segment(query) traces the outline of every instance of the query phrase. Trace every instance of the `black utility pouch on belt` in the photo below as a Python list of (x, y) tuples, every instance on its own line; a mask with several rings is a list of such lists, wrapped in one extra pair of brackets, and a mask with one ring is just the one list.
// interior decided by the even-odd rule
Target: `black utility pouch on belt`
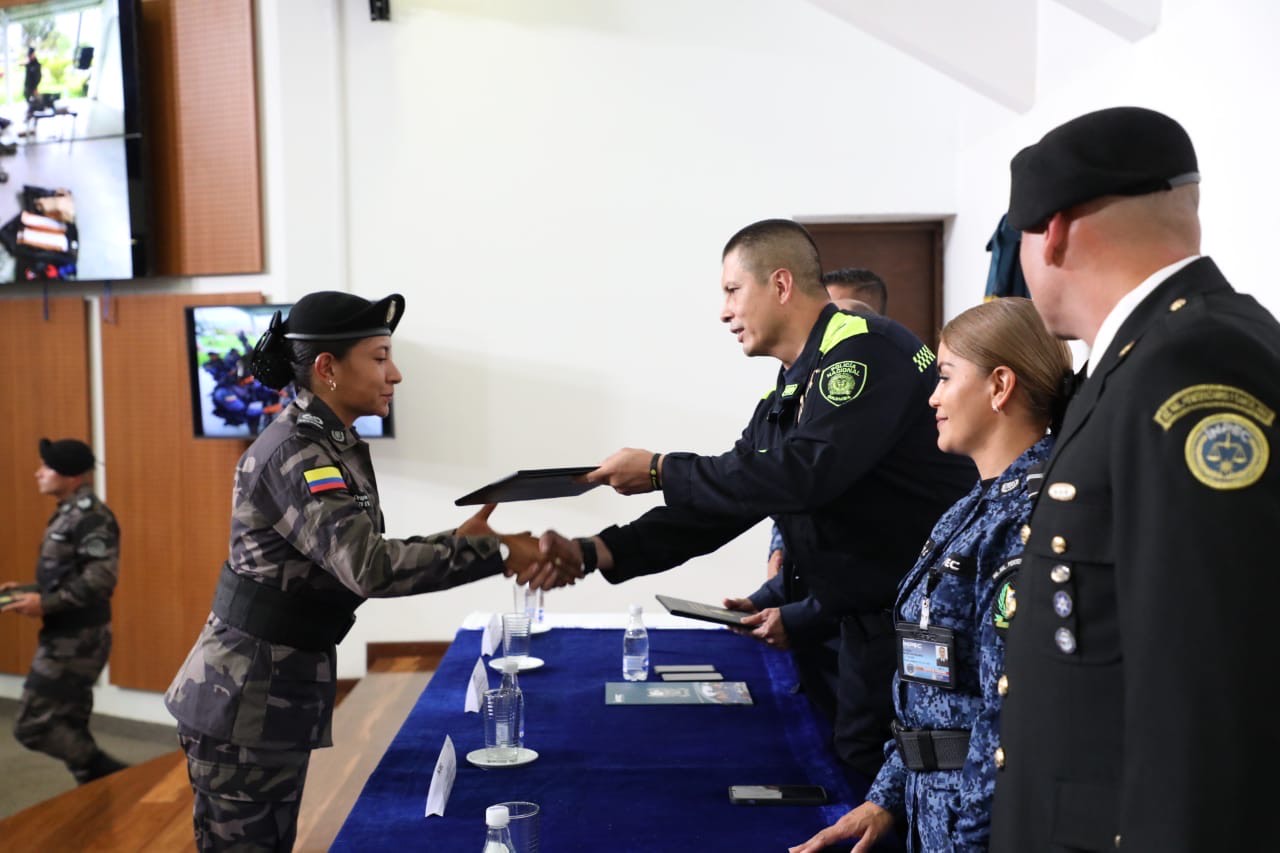
[(939, 770), (952, 770), (962, 768), (967, 757), (970, 735), (969, 730), (937, 730), (925, 729), (913, 730), (905, 729), (895, 720), (891, 725), (894, 737), (906, 767), (912, 771), (923, 772)]
[(354, 611), (364, 600), (353, 593), (345, 593), (330, 599), (289, 593), (257, 582), (234, 572), (228, 565), (224, 564), (212, 607), (213, 612), (219, 619), (250, 635), (266, 641), (309, 651), (326, 652), (343, 639), (355, 621)]

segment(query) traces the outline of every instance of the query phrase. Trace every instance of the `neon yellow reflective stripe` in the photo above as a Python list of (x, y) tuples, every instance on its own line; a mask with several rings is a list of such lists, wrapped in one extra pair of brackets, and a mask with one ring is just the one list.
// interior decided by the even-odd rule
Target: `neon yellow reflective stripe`
[(767, 400), (773, 394), (776, 389), (770, 388), (766, 393), (762, 395), (761, 400)]
[(847, 314), (838, 311), (830, 319), (818, 351), (824, 355), (844, 340), (854, 336), (867, 333), (868, 326), (865, 318)]

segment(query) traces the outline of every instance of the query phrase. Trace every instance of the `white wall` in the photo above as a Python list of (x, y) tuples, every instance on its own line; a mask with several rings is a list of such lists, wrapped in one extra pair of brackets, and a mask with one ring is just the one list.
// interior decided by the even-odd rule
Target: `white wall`
[[(453, 526), (466, 516), (451, 500), (517, 468), (595, 463), (622, 445), (719, 453), (735, 440), (761, 393), (772, 385), (777, 363), (747, 360), (719, 322), (719, 249), (738, 227), (767, 216), (951, 213), (958, 107), (976, 95), (808, 4), (791, 0), (680, 2), (397, 2), (391, 23), (370, 23), (362, 4), (343, 4), (351, 280), (369, 296), (400, 289), (409, 303), (394, 346), (407, 378), (398, 395), (398, 440), (373, 448), (391, 534), (402, 535)], [(759, 528), (720, 552), (668, 573), (614, 587), (596, 577), (547, 599), (553, 610), (623, 610), (631, 600), (656, 608), (655, 591), (708, 600), (753, 591), (762, 580), (768, 528)], [(493, 579), (462, 589), (410, 599), (368, 602), (342, 652), (341, 675), (360, 672), (364, 641), (449, 638), (465, 612), (510, 606), (509, 581)], [(580, 536), (633, 518), (655, 501), (598, 491), (578, 499), (502, 506), (492, 521), (501, 530), (555, 528)]]
[(946, 315), (951, 316), (976, 302), (982, 292), (989, 258), (981, 249), (1008, 202), (1010, 157), (1058, 124), (1091, 110), (1129, 104), (1162, 110), (1183, 124), (1196, 146), (1201, 175), (1202, 251), (1213, 258), (1236, 288), (1255, 296), (1274, 313), (1280, 314), (1280, 282), (1275, 275), (1274, 242), (1280, 230), (1280, 170), (1276, 166), (1276, 140), (1280, 134), (1280, 113), (1274, 92), (1280, 81), (1280, 56), (1273, 41), (1280, 30), (1280, 6), (1265, 0), (1165, 0), (1161, 23), (1154, 34), (1133, 44), (1111, 35), (1055, 2), (1040, 2), (1040, 90), (1035, 109), (1021, 116), (990, 108), (979, 109), (964, 129), (958, 164), (957, 218), (946, 253), (947, 278)]

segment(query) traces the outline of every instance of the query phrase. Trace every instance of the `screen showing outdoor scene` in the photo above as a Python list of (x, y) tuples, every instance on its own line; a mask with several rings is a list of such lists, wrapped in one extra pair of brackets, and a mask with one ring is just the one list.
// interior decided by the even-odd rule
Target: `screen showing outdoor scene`
[(0, 7), (0, 282), (101, 281), (133, 278), (146, 273), (145, 221), (133, 0), (53, 0)]
[[(282, 390), (271, 389), (256, 380), (250, 368), (250, 356), (257, 341), (266, 330), (274, 312), (279, 310), (286, 319), (291, 305), (223, 305), (187, 308), (194, 426), (196, 435), (207, 437), (252, 438), (262, 431), (297, 394), (291, 384)], [(354, 427), (361, 438), (387, 437), (391, 436), (391, 420), (373, 416), (357, 418)]]

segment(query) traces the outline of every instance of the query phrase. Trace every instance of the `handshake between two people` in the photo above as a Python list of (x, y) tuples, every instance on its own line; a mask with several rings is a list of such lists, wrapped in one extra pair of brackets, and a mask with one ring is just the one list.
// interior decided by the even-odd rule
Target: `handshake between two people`
[(509, 552), (504, 563), (504, 576), (515, 578), (516, 582), (532, 589), (548, 590), (574, 584), (587, 574), (581, 544), (549, 529), (540, 537), (535, 537), (530, 530), (513, 534), (499, 534), (489, 525), (489, 519), (497, 504), (487, 504), (455, 530), (457, 536), (495, 536), (506, 546)]
[[(612, 567), (612, 557), (606, 545), (598, 538), (594, 539), (595, 553), (591, 555), (591, 565), (587, 567), (580, 542), (549, 529), (536, 539), (530, 530), (515, 534), (498, 534), (488, 523), (496, 504), (487, 504), (458, 528), (455, 533), (460, 536), (497, 536), (510, 551), (505, 563), (504, 574), (533, 589), (547, 590), (573, 584), (595, 568), (608, 569)], [(621, 494), (627, 495), (648, 492), (660, 487), (661, 456), (642, 449), (623, 448), (610, 456), (596, 469), (583, 476), (585, 482), (609, 485)]]

